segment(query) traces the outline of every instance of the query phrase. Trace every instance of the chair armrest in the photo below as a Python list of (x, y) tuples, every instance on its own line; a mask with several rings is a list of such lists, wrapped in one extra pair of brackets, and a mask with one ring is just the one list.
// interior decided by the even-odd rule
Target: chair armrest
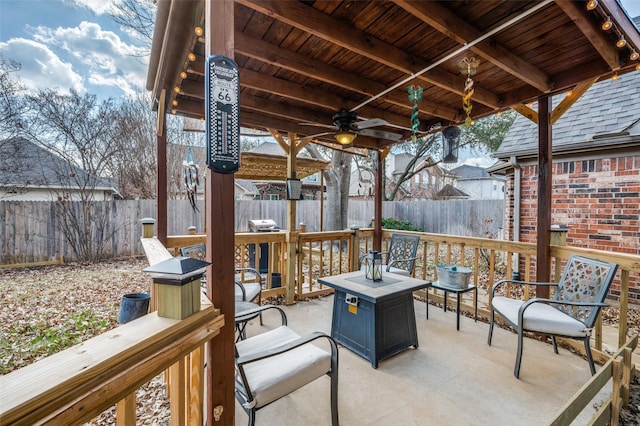
[(497, 282), (493, 285), (492, 290), (492, 297), (494, 296), (497, 289), (505, 284), (509, 283), (521, 286), (529, 285), (534, 286), (558, 286), (558, 283), (548, 282), (530, 282), (518, 280), (509, 279), (505, 279)]
[(314, 332), (282, 345), (249, 355), (236, 358), (236, 364), (240, 366), (274, 356), (289, 351), (318, 339), (325, 338), (328, 340), (331, 347), (332, 358), (337, 358), (337, 345), (333, 338), (326, 334), (321, 332)]
[(246, 291), (243, 284), (237, 281), (234, 281), (235, 285), (239, 286), (242, 292), (242, 300), (246, 300)]
[(255, 317), (259, 313), (266, 310), (270, 309), (274, 309), (278, 310), (281, 316), (281, 325), (286, 326), (287, 324), (287, 320), (286, 315), (282, 309), (274, 305), (263, 305), (255, 308), (243, 311), (239, 314), (235, 316), (235, 320), (244, 320), (244, 317), (248, 317), (248, 319)]
[(417, 260), (420, 257), (413, 257), (411, 258), (405, 258), (395, 259), (388, 261), (387, 265), (388, 267), (392, 266), (397, 263), (413, 261)]
[(552, 299), (544, 298), (532, 298), (520, 306), (518, 315), (519, 317), (519, 324), (522, 324), (523, 316), (526, 309), (535, 303), (557, 304), (562, 305), (573, 306), (596, 307), (606, 307), (610, 305), (600, 302), (586, 302), (564, 301), (560, 301)]
[(235, 273), (250, 272), (255, 274), (258, 278), (261, 283), (262, 281), (262, 275), (257, 269), (249, 267), (244, 267), (242, 268), (235, 268)]

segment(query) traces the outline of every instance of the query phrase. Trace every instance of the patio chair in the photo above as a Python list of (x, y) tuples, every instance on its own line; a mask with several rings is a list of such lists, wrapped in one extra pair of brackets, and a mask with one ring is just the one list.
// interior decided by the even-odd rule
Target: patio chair
[[(388, 252), (381, 252), (386, 267), (386, 271), (389, 272), (407, 276), (411, 276), (415, 266), (416, 255), (419, 243), (419, 236), (415, 235), (392, 234)], [(367, 254), (360, 257), (360, 264), (362, 269), (363, 261)]]
[[(235, 275), (234, 280), (236, 285), (235, 292), (235, 301), (253, 301), (257, 299), (257, 303), (261, 304), (262, 276), (255, 268), (235, 268)], [(196, 244), (196, 245), (179, 248), (179, 256), (192, 257), (201, 260), (205, 260), (206, 248), (206, 244)], [(203, 286), (206, 286), (206, 280), (203, 276)]]
[[(590, 338), (592, 330), (601, 308), (607, 306), (604, 301), (618, 266), (614, 263), (604, 262), (572, 254), (567, 261), (559, 283), (530, 283), (513, 280), (501, 280), (493, 286), (488, 342), (491, 346), (495, 312), (517, 331), (518, 343), (514, 375), (518, 379), (520, 369), (523, 346), (523, 336), (525, 331), (551, 335), (554, 351), (558, 355), (556, 336), (582, 340), (592, 375), (596, 374), (590, 346)], [(525, 301), (496, 295), (498, 290), (508, 283), (520, 286), (525, 285), (548, 286), (555, 289), (553, 298), (535, 298)]]
[[(261, 312), (268, 309), (276, 309), (281, 313), (282, 326), (239, 341), (235, 344), (236, 366), (235, 395), (237, 399), (249, 417), (248, 424), (255, 425), (256, 411), (289, 394), (307, 384), (325, 375), (330, 376), (331, 408), (332, 425), (338, 426), (338, 350), (335, 341), (327, 334), (316, 332), (302, 337), (288, 327), (285, 313), (278, 307), (271, 305), (264, 305), (254, 310)], [(326, 340), (330, 347), (330, 352), (314, 344), (317, 340)]]

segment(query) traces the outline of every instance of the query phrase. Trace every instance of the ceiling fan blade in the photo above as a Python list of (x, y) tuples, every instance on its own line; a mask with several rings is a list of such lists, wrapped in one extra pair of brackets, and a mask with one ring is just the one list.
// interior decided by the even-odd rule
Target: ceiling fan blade
[(385, 139), (395, 141), (402, 139), (402, 135), (397, 133), (388, 132), (376, 129), (364, 129), (358, 132), (361, 135), (368, 136), (380, 139)]
[(336, 130), (338, 129), (337, 126), (333, 125), (322, 124), (318, 123), (310, 122), (302, 122), (297, 124), (300, 124), (298, 125), (307, 126), (320, 127), (333, 129)]
[(357, 127), (359, 129), (364, 129), (373, 127), (382, 126), (388, 125), (388, 122), (383, 119), (377, 118), (372, 118), (374, 119), (369, 119), (361, 121), (354, 123)]
[(316, 134), (303, 137), (295, 140), (296, 142), (303, 141), (316, 138), (319, 137), (333, 134), (333, 132), (325, 132), (317, 134)]

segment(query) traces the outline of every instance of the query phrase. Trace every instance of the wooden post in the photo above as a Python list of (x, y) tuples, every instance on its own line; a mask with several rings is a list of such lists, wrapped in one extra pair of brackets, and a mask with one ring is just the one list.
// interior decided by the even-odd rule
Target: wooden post
[(136, 426), (136, 393), (132, 392), (123, 399), (119, 401), (116, 405), (116, 426)]
[[(553, 227), (550, 231), (550, 244), (558, 246), (566, 246), (567, 240), (568, 227), (564, 226), (559, 227)], [(553, 282), (559, 282), (561, 276), (562, 270), (562, 263), (560, 258), (556, 257), (555, 259), (554, 274), (554, 278)]]
[(167, 237), (167, 150), (166, 127), (166, 116), (165, 107), (166, 92), (163, 88), (159, 100), (158, 110), (157, 133), (157, 159), (158, 163), (157, 172), (157, 225), (157, 237), (166, 247)]
[[(207, 377), (206, 386), (207, 395), (206, 408), (206, 421), (208, 426), (223, 424), (229, 426), (234, 425), (235, 403), (235, 381), (234, 324), (233, 319), (235, 314), (234, 277), (234, 237), (235, 206), (234, 197), (234, 173), (225, 174), (215, 173), (207, 167), (206, 177), (207, 189), (205, 197), (206, 221), (206, 259), (213, 264), (207, 268), (207, 295), (214, 305), (225, 317), (225, 324), (218, 337), (208, 342), (206, 352)], [(205, 1), (205, 25), (206, 55), (219, 54), (234, 59), (234, 0)]]
[[(551, 95), (545, 95), (538, 98), (538, 114), (539, 118), (538, 127), (539, 144), (538, 153), (538, 203), (536, 269), (536, 280), (542, 282), (548, 281), (550, 277), (550, 238), (552, 191), (552, 132), (550, 119), (551, 103)], [(549, 288), (545, 286), (536, 286), (536, 297), (549, 297)]]
[[(285, 284), (286, 288), (285, 299), (285, 304), (289, 305), (294, 303), (295, 289), (295, 275), (297, 260), (296, 251), (298, 239), (298, 234), (296, 230), (297, 222), (297, 200), (293, 200), (287, 199), (287, 226), (286, 259)], [(289, 151), (287, 154), (287, 176), (296, 180), (297, 156), (298, 149), (295, 140), (295, 134), (288, 133)]]
[(382, 155), (381, 151), (377, 149), (377, 166), (375, 178), (375, 183), (376, 193), (374, 205), (374, 226), (373, 249), (377, 251), (381, 251), (382, 243), (382, 203), (384, 192), (382, 181), (383, 181), (382, 177), (384, 170)]

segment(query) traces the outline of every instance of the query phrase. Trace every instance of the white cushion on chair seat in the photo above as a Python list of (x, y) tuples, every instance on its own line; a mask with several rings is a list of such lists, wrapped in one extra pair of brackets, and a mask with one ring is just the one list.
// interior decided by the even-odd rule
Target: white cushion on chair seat
[(410, 276), (410, 271), (406, 270), (407, 269), (402, 269), (391, 266), (390, 268), (389, 266), (389, 272), (400, 275), (406, 276)]
[[(331, 354), (311, 343), (304, 345), (273, 357), (246, 364), (244, 366), (245, 373), (255, 401), (255, 408), (259, 408), (280, 398), (329, 372), (331, 368)], [(236, 343), (236, 349), (239, 356), (245, 356), (282, 345), (298, 339), (299, 335), (285, 325), (273, 330), (257, 335)]]
[(261, 288), (260, 284), (256, 283), (242, 283), (246, 293), (246, 297), (244, 300), (242, 290), (239, 285), (234, 285), (235, 289), (235, 301), (253, 301), (260, 292)]
[[(559, 310), (545, 303), (534, 303), (526, 309), (523, 318), (524, 330), (573, 337), (583, 337), (589, 335), (590, 331), (586, 328), (584, 324)], [(519, 309), (525, 302), (521, 300), (512, 299), (500, 296), (497, 296), (492, 299), (492, 305), (494, 310), (514, 324), (518, 325), (518, 315)]]

